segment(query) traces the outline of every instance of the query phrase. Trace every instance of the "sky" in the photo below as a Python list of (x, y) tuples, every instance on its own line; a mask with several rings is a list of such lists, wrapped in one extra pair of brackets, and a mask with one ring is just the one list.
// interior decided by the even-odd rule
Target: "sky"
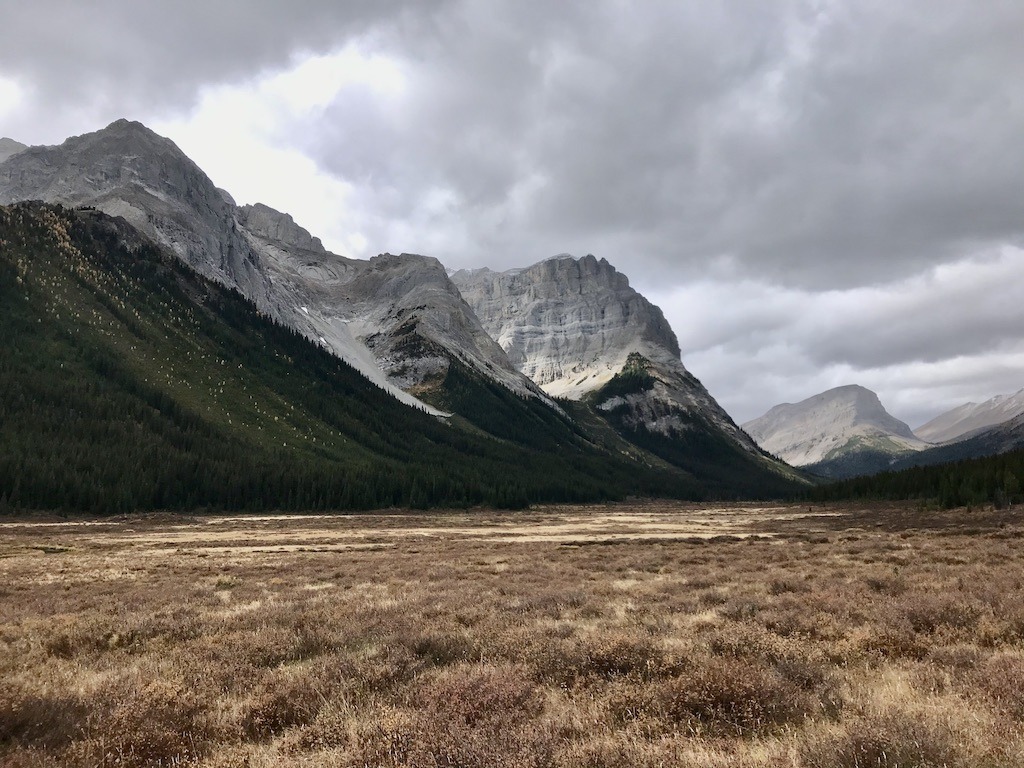
[(451, 268), (524, 266), (559, 253), (605, 257), (666, 314), (680, 340), (684, 362), (739, 423), (835, 386), (857, 383), (877, 391), (888, 410), (914, 427), (948, 408), (1024, 388), (1024, 45), (1024, 5), (1017, 0), (856, 0), (695, 0), (565, 0), (305, 0), (301, 3), (264, 0), (36, 0), (0, 0), (0, 134), (28, 144), (54, 144), (126, 116), (172, 139), (240, 203), (263, 202), (288, 213), (336, 252), (358, 258), (403, 251), (435, 256)]

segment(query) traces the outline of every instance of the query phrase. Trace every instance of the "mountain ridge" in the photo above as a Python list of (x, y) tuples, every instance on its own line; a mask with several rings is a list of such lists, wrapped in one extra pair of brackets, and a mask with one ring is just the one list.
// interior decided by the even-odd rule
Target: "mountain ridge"
[(905, 453), (923, 449), (927, 445), (914, 436), (909, 426), (889, 414), (874, 392), (858, 385), (846, 385), (831, 389), (794, 404), (786, 403), (776, 405), (763, 415), (741, 425), (761, 447), (791, 464), (812, 469), (817, 465), (842, 459), (847, 460), (852, 454), (873, 454), (871, 465)]
[(941, 444), (966, 439), (987, 429), (1006, 422), (1024, 413), (1024, 388), (1012, 394), (999, 395), (979, 403), (969, 402), (941, 414), (915, 430), (915, 435), (921, 439), (934, 444)]

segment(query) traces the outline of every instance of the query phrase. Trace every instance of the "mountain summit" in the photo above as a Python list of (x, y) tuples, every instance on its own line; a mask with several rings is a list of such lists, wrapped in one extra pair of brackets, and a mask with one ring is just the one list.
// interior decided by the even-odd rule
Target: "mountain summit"
[(760, 446), (791, 464), (816, 469), (830, 476), (845, 476), (884, 466), (894, 457), (926, 448), (927, 444), (915, 437), (909, 426), (889, 414), (873, 391), (857, 385), (848, 385), (832, 389), (795, 404), (779, 404), (762, 416), (742, 426)]

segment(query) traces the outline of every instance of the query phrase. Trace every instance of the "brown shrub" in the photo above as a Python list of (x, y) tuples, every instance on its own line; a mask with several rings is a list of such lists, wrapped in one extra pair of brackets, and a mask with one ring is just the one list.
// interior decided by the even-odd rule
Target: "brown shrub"
[(656, 685), (652, 697), (661, 717), (689, 734), (714, 736), (727, 735), (739, 736), (766, 731), (783, 724), (798, 722), (813, 712), (816, 707), (813, 698), (792, 681), (785, 678), (772, 668), (747, 659), (710, 656), (673, 679)]
[(800, 754), (803, 764), (808, 768), (954, 768), (968, 765), (958, 752), (956, 740), (949, 730), (923, 719), (899, 710), (893, 710), (880, 715), (851, 719), (840, 729), (818, 738), (808, 740), (800, 745)]
[(7, 743), (27, 747), (49, 749), (61, 747), (84, 735), (87, 709), (79, 697), (66, 694), (35, 693), (25, 690), (20, 686), (12, 686), (0, 690), (0, 748)]
[(980, 690), (996, 709), (1014, 719), (1020, 721), (1024, 721), (1024, 660), (1020, 656), (1001, 654), (992, 657), (975, 667), (967, 679), (970, 688)]
[(504, 768), (543, 768), (554, 765), (557, 740), (553, 731), (539, 721), (543, 701), (522, 668), (473, 665), (448, 668), (420, 681), (410, 699), (411, 711), (386, 711), (359, 735), (357, 760), (362, 764), (416, 768), (434, 768), (441, 765)]
[(247, 737), (254, 740), (263, 740), (271, 738), (294, 726), (312, 723), (326, 700), (314, 681), (308, 675), (276, 675), (267, 681), (250, 701), (243, 707), (240, 724)]
[(194, 691), (179, 684), (158, 679), (148, 681), (128, 678), (115, 680), (101, 688), (94, 696), (96, 704), (89, 717), (89, 744), (83, 745), (85, 754), (100, 752), (101, 764), (145, 768), (152, 766), (178, 765), (194, 761), (207, 751), (212, 733), (207, 711)]

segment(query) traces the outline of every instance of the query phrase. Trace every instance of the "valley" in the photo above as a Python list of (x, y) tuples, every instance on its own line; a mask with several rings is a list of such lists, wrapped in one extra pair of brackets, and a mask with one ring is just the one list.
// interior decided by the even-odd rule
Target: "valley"
[(720, 505), (649, 502), (549, 507), (519, 513), (391, 510), (381, 514), (213, 516), (152, 514), (99, 518), (18, 517), (0, 522), (0, 762), (5, 765), (418, 766), (445, 764), (515, 766), (872, 766), (884, 754), (904, 765), (1016, 765), (1023, 759), (1024, 621), (1020, 510), (931, 512), (900, 505)]

